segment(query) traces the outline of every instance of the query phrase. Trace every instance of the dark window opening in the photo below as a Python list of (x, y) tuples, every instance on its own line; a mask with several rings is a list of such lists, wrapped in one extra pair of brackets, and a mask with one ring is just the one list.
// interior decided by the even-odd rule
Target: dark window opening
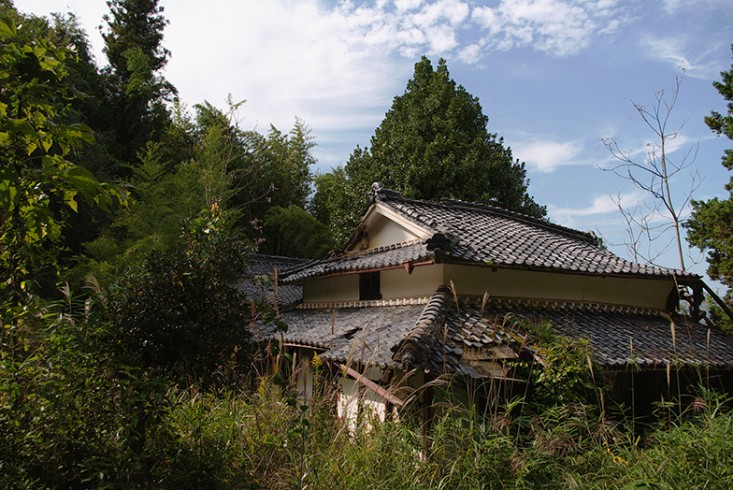
[(382, 297), (380, 289), (380, 275), (379, 271), (373, 272), (361, 273), (359, 276), (359, 300), (374, 300), (381, 299)]

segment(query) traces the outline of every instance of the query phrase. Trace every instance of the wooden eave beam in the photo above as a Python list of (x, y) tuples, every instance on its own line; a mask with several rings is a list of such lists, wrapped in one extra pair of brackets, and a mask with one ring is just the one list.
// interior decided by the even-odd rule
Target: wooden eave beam
[(390, 403), (400, 408), (404, 405), (404, 401), (376, 383), (370, 380), (360, 373), (353, 369), (343, 364), (337, 364), (345, 373), (354, 378), (357, 383), (361, 384), (374, 392)]

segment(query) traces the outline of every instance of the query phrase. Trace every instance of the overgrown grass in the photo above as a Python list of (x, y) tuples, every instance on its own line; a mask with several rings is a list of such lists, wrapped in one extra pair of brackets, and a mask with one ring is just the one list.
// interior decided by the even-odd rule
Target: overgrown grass
[(157, 460), (153, 471), (159, 488), (437, 488), (454, 489), (495, 488), (733, 488), (733, 416), (712, 393), (697, 399), (696, 414), (691, 410), (679, 416), (671, 426), (651, 428), (644, 437), (635, 437), (623, 422), (611, 422), (586, 405), (568, 404), (551, 407), (540, 413), (515, 417), (499, 416), (485, 420), (468, 411), (454, 410), (439, 417), (425, 436), (408, 422), (372, 421), (351, 431), (335, 417), (326, 399), (304, 406), (270, 381), (263, 381), (255, 394), (172, 392), (175, 402), (163, 424), (168, 428), (166, 437), (157, 439), (151, 450)]
[[(6, 450), (0, 463), (0, 488), (100, 488), (243, 489), (266, 488), (350, 489), (378, 488), (455, 489), (498, 488), (733, 488), (733, 416), (724, 397), (705, 390), (676, 416), (665, 410), (656, 427), (649, 427), (640, 437), (638, 428), (621, 416), (611, 419), (590, 404), (566, 403), (539, 409), (518, 401), (485, 417), (464, 408), (444, 409), (425, 435), (409, 420), (383, 422), (365, 417), (355, 429), (337, 418), (329, 391), (304, 405), (291, 388), (263, 377), (255, 390), (224, 388), (206, 390), (156, 387), (162, 399), (157, 405), (155, 424), (148, 424), (146, 434), (135, 434), (134, 393), (124, 386), (92, 395), (99, 386), (77, 379), (75, 384), (51, 382), (32, 395), (34, 402), (22, 413), (3, 412), (1, 446)], [(141, 452), (131, 452), (135, 441), (145, 441)], [(78, 400), (74, 405), (53, 403), (62, 398)]]

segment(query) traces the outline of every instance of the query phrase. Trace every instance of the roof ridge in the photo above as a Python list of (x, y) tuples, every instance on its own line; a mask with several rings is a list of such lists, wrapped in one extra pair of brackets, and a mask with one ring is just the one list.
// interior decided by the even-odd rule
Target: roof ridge
[(531, 216), (527, 214), (507, 209), (496, 205), (480, 203), (455, 199), (444, 199), (435, 203), (440, 204), (450, 204), (456, 207), (493, 213), (521, 221), (531, 225), (535, 225), (547, 229), (558, 231), (585, 241), (595, 246), (602, 248), (602, 240), (592, 231), (583, 231), (557, 224), (544, 219)]
[[(389, 189), (379, 187), (376, 189), (373, 188), (375, 200), (381, 202), (397, 201), (410, 202), (414, 202), (431, 205), (452, 205), (453, 207), (464, 208), (496, 213), (501, 215), (545, 228), (555, 230), (582, 240), (598, 247), (602, 247), (602, 240), (597, 237), (593, 231), (586, 232), (550, 222), (550, 221), (534, 217), (524, 213), (513, 211), (497, 205), (487, 203), (483, 203), (446, 198), (437, 201), (404, 197), (399, 192)], [(432, 228), (429, 223), (424, 223), (426, 224)]]
[(416, 239), (408, 240), (401, 242), (390, 244), (368, 249), (351, 254), (342, 253), (341, 255), (327, 259), (325, 260), (336, 260), (348, 257), (359, 257), (379, 253), (386, 251), (399, 249), (414, 245), (421, 244), (426, 241), (417, 237)]
[[(540, 299), (522, 298), (494, 297), (490, 296), (485, 304), (499, 306), (499, 307), (512, 306), (529, 307), (545, 309), (619, 313), (643, 314), (668, 317), (669, 315), (666, 310), (660, 309), (639, 307), (630, 305), (622, 305), (606, 303), (583, 301)], [(471, 296), (465, 295), (458, 298), (469, 302), (481, 304), (484, 299), (480, 296)]]
[(254, 252), (247, 254), (248, 258), (275, 259), (285, 261), (305, 262), (313, 260), (308, 258), (300, 257), (292, 257), (280, 255), (260, 253), (258, 252)]
[(394, 353), (393, 360), (402, 363), (406, 371), (412, 366), (417, 365), (424, 361), (425, 354), (431, 351), (431, 347), (436, 339), (435, 332), (445, 315), (445, 307), (451, 297), (451, 291), (445, 286), (440, 286), (432, 296), (423, 310), (412, 329), (393, 349)]
[[(282, 271), (278, 270), (278, 275), (280, 279), (284, 279), (315, 264), (315, 263), (323, 261), (320, 259), (309, 259), (300, 264), (294, 265), (293, 267), (289, 267), (285, 270)], [(327, 258), (322, 260), (328, 260)]]
[[(602, 248), (602, 240), (591, 231), (586, 232), (554, 223), (522, 213), (491, 204), (445, 198), (438, 201), (410, 198), (404, 197), (398, 194), (397, 196), (390, 195), (386, 198), (381, 198), (380, 202), (400, 201), (408, 203), (413, 202), (425, 205), (429, 205), (472, 210), (498, 215), (509, 218), (542, 228), (559, 232), (586, 242), (597, 247)], [(429, 223), (423, 223), (426, 224), (432, 227)]]
[(428, 304), (432, 297), (419, 297), (399, 298), (376, 300), (361, 300), (345, 301), (325, 302), (303, 303), (298, 304), (296, 309), (300, 310), (319, 309), (359, 308), (370, 307), (414, 306), (424, 304)]

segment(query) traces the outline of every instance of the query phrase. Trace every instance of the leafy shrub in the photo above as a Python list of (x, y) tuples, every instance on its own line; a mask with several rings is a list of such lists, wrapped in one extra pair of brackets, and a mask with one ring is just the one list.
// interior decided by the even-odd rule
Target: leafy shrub
[(111, 342), (120, 358), (144, 368), (171, 375), (182, 383), (214, 381), (218, 370), (229, 362), (246, 367), (249, 344), (249, 311), (241, 306), (247, 303), (245, 294), (235, 288), (234, 283), (244, 275), (244, 255), (237, 239), (228, 229), (226, 219), (216, 208), (190, 224), (180, 247), (166, 254), (154, 253), (143, 270), (125, 279), (107, 301), (104, 315), (111, 324)]

